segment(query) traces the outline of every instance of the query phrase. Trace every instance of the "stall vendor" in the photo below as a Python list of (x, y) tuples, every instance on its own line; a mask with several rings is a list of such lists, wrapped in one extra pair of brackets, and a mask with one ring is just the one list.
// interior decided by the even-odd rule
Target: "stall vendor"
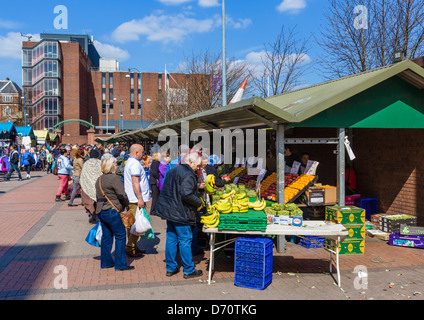
[(207, 164), (206, 165), (206, 160), (202, 165), (207, 175), (213, 174), (215, 177), (215, 186), (219, 188), (225, 187), (223, 186), (228, 183), (230, 179), (229, 178), (228, 176), (223, 178), (218, 174), (217, 169), (218, 167), (222, 165), (222, 161), (221, 158), (216, 155), (211, 155)]

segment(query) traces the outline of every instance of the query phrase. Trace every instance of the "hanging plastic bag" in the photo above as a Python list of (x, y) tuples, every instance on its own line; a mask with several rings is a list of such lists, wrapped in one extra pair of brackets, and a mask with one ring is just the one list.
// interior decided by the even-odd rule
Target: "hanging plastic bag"
[(130, 230), (130, 233), (137, 236), (141, 236), (145, 234), (150, 228), (151, 230), (151, 225), (149, 219), (147, 219), (142, 210), (143, 209), (137, 208), (136, 214), (135, 217), (135, 222), (132, 226)]
[(102, 234), (102, 226), (99, 220), (99, 227), (97, 228), (96, 237), (97, 243), (98, 241), (99, 246), (101, 246)]
[(89, 232), (85, 240), (85, 241), (91, 245), (96, 247), (100, 247), (100, 245), (96, 238), (97, 231), (100, 226), (100, 220)]
[[(152, 226), (145, 234), (140, 237), (141, 239), (150, 240), (151, 240), (155, 238), (155, 236)], [(143, 213), (146, 218), (149, 222), (151, 226), (151, 221), (149, 216), (146, 211), (144, 207), (143, 209)]]

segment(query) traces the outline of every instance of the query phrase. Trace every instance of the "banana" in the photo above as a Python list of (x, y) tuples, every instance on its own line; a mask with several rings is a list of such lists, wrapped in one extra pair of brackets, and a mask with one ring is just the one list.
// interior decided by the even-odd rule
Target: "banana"
[(206, 179), (203, 180), (203, 181), (205, 184), (205, 189), (208, 193), (213, 194), (217, 193), (216, 192), (216, 190), (210, 185)]
[(218, 218), (217, 220), (214, 224), (208, 225), (206, 225), (206, 227), (212, 229), (218, 227), (220, 221), (219, 220)]
[(224, 199), (229, 199), (227, 198), (231, 197), (231, 193), (226, 193), (222, 195), (221, 198)]
[(236, 194), (236, 198), (240, 200), (241, 199), (245, 198), (246, 196), (246, 192), (241, 192), (243, 193)]
[(262, 211), (264, 210), (266, 206), (266, 202), (264, 201), (262, 201), (262, 204), (260, 206), (252, 208), (256, 211)]
[(207, 224), (214, 223), (219, 216), (216, 212), (215, 214), (212, 215), (207, 217), (201, 217), (203, 218), (199, 221), (202, 223)]
[(259, 200), (255, 200), (257, 201), (253, 203), (251, 201), (249, 204), (249, 208), (253, 208), (252, 209), (261, 205), (260, 201)]
[(230, 209), (225, 211), (222, 211), (219, 213), (226, 214), (232, 213), (233, 208), (231, 207)]

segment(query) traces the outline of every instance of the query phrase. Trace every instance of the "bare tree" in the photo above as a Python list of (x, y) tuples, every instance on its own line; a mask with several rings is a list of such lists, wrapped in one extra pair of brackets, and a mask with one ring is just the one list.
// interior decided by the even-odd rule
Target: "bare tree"
[[(322, 72), (327, 78), (341, 77), (393, 64), (393, 59), (395, 51), (402, 51), (406, 59), (414, 59), (424, 53), (424, 1), (412, 0), (362, 0), (361, 5), (361, 11), (354, 9), (358, 7), (349, 0), (328, 0), (329, 7), (324, 14), (326, 22), (320, 32), (321, 38), (317, 40), (323, 53), (320, 57)], [(365, 20), (359, 27), (356, 22), (360, 15)]]
[[(170, 121), (186, 117), (190, 115), (202, 112), (222, 105), (222, 62), (220, 54), (213, 54), (206, 50), (199, 53), (193, 53), (184, 59), (183, 63), (181, 63), (176, 72), (168, 75), (169, 79), (165, 79), (169, 85), (165, 84), (166, 89), (161, 91), (158, 96), (156, 107), (150, 112), (149, 117), (163, 121)], [(243, 81), (248, 77), (249, 73), (247, 64), (243, 62), (233, 61), (227, 61), (227, 98), (229, 102), (239, 88)], [(245, 92), (247, 97), (250, 91), (248, 87)]]
[(308, 58), (308, 39), (303, 39), (299, 40), (297, 37), (296, 28), (290, 29), (282, 28), (275, 41), (276, 42), (264, 44), (264, 48), (262, 52), (261, 60), (261, 65), (251, 71), (250, 77), (253, 81), (255, 87), (260, 94), (265, 97), (269, 95), (275, 95), (287, 92), (292, 90), (301, 83), (301, 78), (304, 74), (306, 70), (306, 63)]

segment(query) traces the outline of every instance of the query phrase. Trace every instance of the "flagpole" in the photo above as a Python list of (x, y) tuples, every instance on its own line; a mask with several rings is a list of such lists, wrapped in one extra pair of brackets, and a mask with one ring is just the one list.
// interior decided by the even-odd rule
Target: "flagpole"
[(225, 0), (222, 0), (222, 105), (225, 106), (227, 105), (227, 81), (226, 76), (227, 78), (226, 61), (226, 27), (225, 6)]

